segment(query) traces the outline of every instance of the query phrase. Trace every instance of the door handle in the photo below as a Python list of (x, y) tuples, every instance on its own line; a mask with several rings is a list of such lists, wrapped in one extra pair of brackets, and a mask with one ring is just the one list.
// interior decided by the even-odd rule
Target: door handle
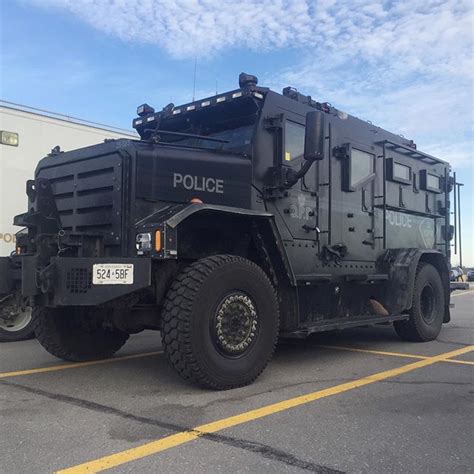
[(305, 224), (301, 227), (306, 231), (308, 232), (313, 231), (317, 231), (315, 232), (320, 233), (320, 229), (316, 226), (311, 226), (307, 224)]
[(366, 192), (365, 188), (362, 188), (362, 194), (361, 192), (362, 202), (362, 211), (367, 212), (368, 212), (368, 209), (366, 203)]

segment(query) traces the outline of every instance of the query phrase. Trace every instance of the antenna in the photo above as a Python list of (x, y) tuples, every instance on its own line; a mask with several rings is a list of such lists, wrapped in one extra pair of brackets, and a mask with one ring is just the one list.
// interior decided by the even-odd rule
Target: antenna
[(196, 81), (196, 77), (197, 63), (197, 56), (195, 56), (194, 65), (194, 70), (193, 87), (193, 93), (192, 100), (194, 103), (195, 99)]
[(215, 82), (216, 90), (215, 95), (218, 95), (218, 83), (217, 78)]

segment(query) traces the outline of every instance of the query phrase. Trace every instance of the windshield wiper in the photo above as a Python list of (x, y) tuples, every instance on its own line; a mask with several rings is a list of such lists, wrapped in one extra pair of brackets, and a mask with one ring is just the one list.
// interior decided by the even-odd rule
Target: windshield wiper
[(221, 143), (229, 143), (229, 141), (212, 137), (204, 136), (202, 135), (192, 134), (181, 132), (174, 132), (165, 130), (157, 129), (147, 129), (143, 132), (151, 131), (152, 133), (150, 138), (155, 140), (161, 134), (167, 135), (178, 136), (188, 138), (193, 138), (210, 141)]

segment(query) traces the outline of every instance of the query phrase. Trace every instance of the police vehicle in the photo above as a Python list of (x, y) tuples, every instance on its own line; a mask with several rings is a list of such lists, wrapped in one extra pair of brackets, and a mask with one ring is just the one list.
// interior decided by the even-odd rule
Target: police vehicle
[(286, 87), (281, 94), (257, 85), (257, 77), (241, 73), (238, 89), (180, 106), (169, 104), (158, 112), (144, 103), (132, 123), (140, 136), (140, 140), (121, 139), (62, 153), (58, 147), (37, 164), (35, 179), (27, 182), (28, 211), (15, 217), (15, 224), (24, 228), (17, 235), (16, 255), (0, 260), (0, 295), (18, 291), (34, 306), (37, 339), (51, 353), (70, 362), (109, 357), (125, 343), (129, 335), (149, 328), (161, 331), (166, 358), (182, 377), (206, 387), (223, 390), (254, 382), (270, 360), (278, 337), (303, 337), (316, 332), (391, 322), (401, 338), (412, 341), (433, 341), (450, 318), (450, 243), (454, 230), (450, 222), (449, 193), (455, 185), (448, 163), (418, 150), (415, 143)]

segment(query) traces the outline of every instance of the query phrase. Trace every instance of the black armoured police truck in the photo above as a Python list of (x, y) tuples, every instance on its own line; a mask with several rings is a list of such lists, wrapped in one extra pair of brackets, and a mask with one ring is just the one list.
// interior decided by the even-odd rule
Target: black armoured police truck
[(257, 77), (241, 73), (238, 89), (180, 106), (169, 104), (159, 112), (144, 103), (132, 123), (141, 139), (120, 139), (68, 152), (56, 148), (37, 165), (34, 180), (27, 182), (28, 212), (15, 217), (15, 224), (24, 228), (18, 233), (16, 254), (0, 260), (0, 294), (18, 293), (33, 306), (37, 339), (50, 353), (65, 360), (80, 361), (109, 357), (125, 343), (129, 335), (149, 328), (161, 331), (164, 350), (170, 363), (184, 378), (213, 389), (226, 389), (251, 383), (263, 371), (273, 353), (278, 337), (304, 337), (315, 332), (392, 322), (401, 338), (417, 342), (435, 339), (450, 316), (449, 260), (452, 235), (449, 194), (455, 184), (448, 163), (417, 150), (415, 143), (286, 87), (281, 94), (257, 85)]

